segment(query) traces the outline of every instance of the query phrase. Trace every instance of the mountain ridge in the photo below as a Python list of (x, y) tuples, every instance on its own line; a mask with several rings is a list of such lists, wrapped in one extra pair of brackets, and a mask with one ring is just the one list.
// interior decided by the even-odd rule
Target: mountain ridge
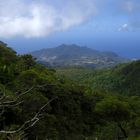
[(54, 48), (42, 49), (37, 51), (31, 52), (32, 55), (37, 58), (37, 61), (44, 64), (48, 66), (55, 67), (75, 66), (92, 67), (100, 68), (101, 67), (107, 67), (115, 65), (119, 63), (124, 63), (128, 61), (128, 59), (121, 57), (117, 54), (115, 52), (107, 51), (100, 51), (84, 46), (80, 46), (73, 44), (69, 45), (63, 44), (59, 46)]

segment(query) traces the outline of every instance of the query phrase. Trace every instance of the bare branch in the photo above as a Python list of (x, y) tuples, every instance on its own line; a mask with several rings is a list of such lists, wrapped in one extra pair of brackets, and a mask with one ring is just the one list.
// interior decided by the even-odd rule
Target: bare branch
[(41, 88), (47, 86), (54, 86), (58, 84), (45, 84), (43, 85), (38, 85), (35, 87)]
[[(19, 105), (23, 103), (25, 101), (22, 101), (18, 102), (16, 104), (16, 102), (12, 104), (8, 104), (0, 105), (0, 107), (8, 107), (6, 108), (10, 107), (8, 108), (13, 107), (14, 107)], [(0, 115), (1, 115), (1, 114), (0, 113)]]
[(0, 108), (2, 106), (9, 106), (16, 103), (20, 98), (22, 96), (31, 91), (34, 87), (31, 87), (31, 88), (24, 92), (18, 95), (15, 100), (9, 101), (4, 101), (2, 102), (1, 100), (0, 104)]
[(4, 99), (6, 97), (5, 94), (5, 90), (3, 93), (1, 90), (2, 95), (0, 99), (0, 101)]
[(24, 131), (30, 128), (31, 127), (33, 127), (40, 119), (41, 113), (45, 110), (46, 106), (48, 106), (51, 102), (57, 98), (58, 97), (56, 97), (52, 99), (47, 102), (46, 104), (42, 106), (32, 119), (26, 121), (21, 127), (16, 130), (9, 131), (3, 130), (0, 131), (0, 133), (11, 134), (17, 133), (21, 131)]
[(3, 105), (1, 112), (0, 111), (0, 116), (4, 113), (5, 109), (5, 107)]

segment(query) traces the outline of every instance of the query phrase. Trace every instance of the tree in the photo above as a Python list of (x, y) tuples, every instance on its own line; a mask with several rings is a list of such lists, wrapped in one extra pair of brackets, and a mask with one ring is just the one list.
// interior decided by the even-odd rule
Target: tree
[(27, 54), (25, 55), (20, 56), (20, 60), (23, 67), (23, 69), (27, 70), (34, 67), (36, 64), (35, 60), (37, 60), (31, 56), (33, 55)]
[(122, 99), (120, 99), (116, 96), (108, 96), (103, 99), (103, 100), (98, 103), (97, 104), (95, 110), (104, 120), (111, 122), (115, 122), (122, 133), (123, 135), (123, 137), (119, 135), (118, 136), (118, 140), (124, 138), (128, 139), (128, 135), (126, 131), (126, 130), (123, 125), (123, 122), (127, 122), (130, 118), (131, 113), (130, 108), (128, 102), (127, 102)]
[[(39, 121), (43, 114), (42, 114), (43, 112), (46, 108), (52, 101), (56, 99), (57, 98), (52, 98), (52, 99), (48, 101), (48, 102), (41, 106), (32, 118), (26, 121), (20, 126), (14, 130), (10, 130), (13, 128), (11, 128), (8, 130), (0, 130), (0, 134), (4, 134), (3, 138), (4, 136), (6, 139), (6, 137), (10, 140), (14, 139), (14, 137), (19, 138), (21, 138), (25, 136), (24, 131), (32, 127)], [(34, 87), (31, 87), (31, 88), (21, 93), (20, 94), (16, 93), (17, 96), (13, 99), (12, 100), (6, 95), (5, 91), (0, 92), (2, 93), (0, 100), (0, 107), (1, 111), (0, 116), (1, 118), (4, 113), (6, 108), (12, 108), (17, 106), (21, 104), (22, 102), (23, 104), (23, 100), (20, 100), (20, 98), (31, 91)], [(4, 121), (3, 118), (2, 121)], [(6, 135), (7, 134), (9, 135)]]

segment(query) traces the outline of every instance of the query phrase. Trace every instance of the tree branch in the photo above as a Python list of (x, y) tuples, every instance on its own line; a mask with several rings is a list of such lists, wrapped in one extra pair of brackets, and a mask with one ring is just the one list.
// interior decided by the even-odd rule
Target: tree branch
[(1, 100), (0, 105), (0, 107), (4, 107), (2, 106), (6, 107), (16, 103), (18, 100), (19, 98), (20, 100), (20, 97), (31, 91), (34, 87), (31, 87), (31, 88), (24, 92), (18, 95), (15, 100), (9, 101), (4, 101), (2, 102)]
[(11, 134), (17, 133), (21, 131), (24, 131), (30, 128), (31, 127), (33, 127), (40, 119), (41, 113), (45, 110), (46, 106), (48, 106), (51, 102), (57, 98), (56, 96), (55, 98), (54, 98), (50, 100), (38, 110), (38, 111), (32, 119), (28, 120), (20, 127), (16, 130), (9, 131), (3, 130), (0, 131), (0, 133)]

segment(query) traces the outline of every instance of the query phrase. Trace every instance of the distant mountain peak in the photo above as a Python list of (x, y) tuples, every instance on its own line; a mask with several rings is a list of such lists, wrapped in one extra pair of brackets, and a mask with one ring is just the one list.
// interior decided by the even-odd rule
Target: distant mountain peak
[(108, 51), (104, 52), (103, 52), (89, 48), (85, 46), (82, 46), (82, 47), (75, 44), (69, 44), (71, 45), (63, 44), (53, 48), (44, 49), (30, 53), (35, 57), (36, 57), (38, 61), (44, 64), (54, 67), (74, 66), (78, 66), (101, 67), (107, 67), (112, 66), (116, 64), (125, 62), (128, 60), (118, 56), (116, 53)]

